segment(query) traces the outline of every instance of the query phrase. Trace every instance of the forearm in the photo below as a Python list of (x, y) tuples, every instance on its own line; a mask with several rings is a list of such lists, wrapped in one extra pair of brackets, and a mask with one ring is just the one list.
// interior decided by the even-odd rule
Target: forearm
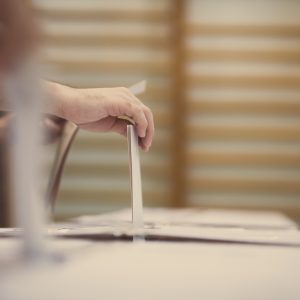
[(45, 113), (54, 115), (61, 118), (65, 118), (64, 107), (64, 103), (69, 100), (72, 96), (73, 95), (75, 95), (74, 90), (73, 88), (53, 82), (49, 81), (42, 81), (42, 87), (44, 95), (45, 100), (43, 106), (43, 112)]
[[(51, 114), (59, 117), (64, 118), (63, 107), (63, 102), (70, 98), (74, 90), (70, 87), (66, 86), (56, 83), (48, 81), (41, 81), (41, 86), (42, 92), (44, 96), (44, 102), (41, 107), (42, 113)], [(11, 106), (8, 99), (6, 95), (5, 80), (0, 80), (0, 111), (12, 111)]]

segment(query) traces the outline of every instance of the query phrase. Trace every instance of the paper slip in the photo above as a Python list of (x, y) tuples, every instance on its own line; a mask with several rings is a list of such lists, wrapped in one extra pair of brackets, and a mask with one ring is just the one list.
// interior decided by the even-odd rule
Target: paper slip
[(132, 214), (132, 222), (134, 229), (142, 229), (144, 224), (143, 219), (143, 209), (142, 190), (141, 175), (139, 154), (138, 141), (138, 137), (135, 129), (133, 125), (128, 125), (127, 128), (128, 150), (129, 156), (130, 175), (131, 187)]
[(144, 80), (142, 81), (137, 83), (129, 87), (129, 89), (134, 95), (138, 95), (144, 93), (146, 88), (146, 84), (147, 84), (146, 80)]
[[(151, 241), (185, 241), (202, 242), (246, 244), (260, 245), (287, 246), (300, 247), (300, 233), (295, 223), (282, 214), (275, 212), (255, 212), (234, 210), (230, 211), (226, 210), (192, 209), (177, 209), (147, 208), (143, 211), (144, 231), (145, 239)], [(76, 219), (75, 228), (69, 230), (63, 233), (57, 232), (62, 236), (70, 236), (97, 240), (124, 239), (129, 239), (133, 237), (133, 234), (130, 220), (131, 214), (130, 210), (122, 210), (117, 212), (96, 216), (83, 216)]]
[[(131, 186), (132, 215), (132, 222), (134, 229), (142, 229), (144, 224), (143, 219), (143, 211), (142, 190), (141, 177), (140, 164), (138, 142), (138, 137), (135, 129), (133, 125), (128, 125), (127, 128), (128, 150), (129, 156), (130, 176)], [(146, 88), (146, 81), (144, 80), (137, 83), (128, 88), (134, 95), (138, 95), (144, 93)]]
[[(188, 226), (207, 227), (230, 228), (259, 229), (281, 230), (286, 229), (297, 229), (298, 227), (296, 223), (284, 215), (278, 212), (266, 211), (259, 211), (228, 210), (214, 209), (190, 208), (179, 209), (161, 208), (143, 208), (144, 226), (155, 225), (160, 226), (165, 225)], [(74, 221), (78, 224), (86, 226), (115, 226), (128, 225), (131, 221), (131, 212), (128, 208), (116, 211), (99, 215), (85, 215), (75, 218)]]

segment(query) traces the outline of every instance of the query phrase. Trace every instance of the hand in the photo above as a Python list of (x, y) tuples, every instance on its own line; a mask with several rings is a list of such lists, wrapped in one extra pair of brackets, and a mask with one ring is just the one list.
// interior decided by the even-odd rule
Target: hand
[(73, 88), (64, 87), (62, 99), (61, 111), (62, 117), (77, 124), (80, 128), (91, 131), (104, 132), (113, 131), (125, 136), (127, 135), (127, 127), (128, 121), (119, 117), (128, 117), (135, 123), (140, 146), (143, 150), (148, 151), (151, 146), (154, 133), (154, 125), (153, 116), (151, 110), (147, 107), (126, 88), (73, 89)]

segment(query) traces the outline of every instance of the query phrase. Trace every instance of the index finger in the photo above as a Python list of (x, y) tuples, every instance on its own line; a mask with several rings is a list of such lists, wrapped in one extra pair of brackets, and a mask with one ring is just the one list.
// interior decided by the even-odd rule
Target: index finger
[(146, 131), (146, 135), (141, 141), (144, 149), (147, 151), (149, 150), (152, 144), (154, 134), (155, 130), (154, 124), (153, 115), (151, 111), (148, 107), (145, 106), (144, 111), (144, 113), (148, 122), (148, 126)]

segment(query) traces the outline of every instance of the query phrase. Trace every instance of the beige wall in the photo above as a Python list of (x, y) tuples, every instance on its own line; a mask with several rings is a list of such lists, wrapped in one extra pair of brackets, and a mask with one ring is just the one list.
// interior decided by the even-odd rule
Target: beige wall
[[(168, 206), (176, 204), (171, 192), (175, 185), (182, 185), (183, 196), (178, 200), (185, 205), (202, 205), (260, 207), (281, 207), (294, 209), (299, 207), (300, 185), (300, 97), (299, 86), (300, 38), (299, 1), (285, 0), (240, 1), (236, 0), (219, 1), (197, 0), (181, 1), (186, 7), (183, 17), (184, 26), (182, 52), (174, 50), (175, 41), (172, 34), (177, 21), (171, 15), (179, 1), (138, 0), (124, 1), (105, 1), (99, 0), (77, 1), (35, 0), (44, 27), (46, 40), (44, 50), (45, 61), (51, 67), (48, 78), (78, 87), (112, 86), (129, 85), (142, 79), (148, 79), (150, 89), (141, 99), (154, 110), (157, 132), (153, 150), (148, 154), (142, 156), (144, 195), (146, 205)], [(126, 140), (112, 134), (93, 134), (81, 131), (70, 155), (62, 185), (57, 213), (59, 217), (88, 213), (94, 213), (130, 205)], [(183, 65), (180, 69), (182, 82), (182, 98), (171, 97), (175, 78), (173, 63), (177, 57)], [(182, 125), (172, 124), (176, 105), (183, 105)], [(185, 132), (179, 149), (173, 147), (177, 132)], [(178, 164), (179, 171), (185, 176), (173, 177), (174, 164)], [(180, 157), (173, 154), (179, 151), (183, 154), (183, 161), (175, 161)], [(183, 126), (183, 131), (177, 130), (177, 126)]]

